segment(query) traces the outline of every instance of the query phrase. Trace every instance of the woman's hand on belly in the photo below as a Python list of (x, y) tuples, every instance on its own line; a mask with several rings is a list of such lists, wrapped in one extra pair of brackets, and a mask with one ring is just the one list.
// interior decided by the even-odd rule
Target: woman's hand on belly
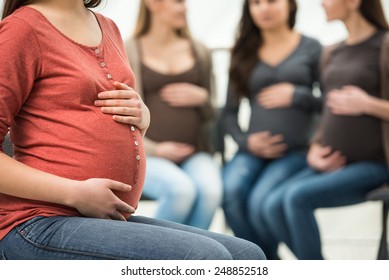
[(195, 152), (195, 148), (191, 145), (177, 142), (170, 141), (168, 142), (162, 142), (157, 144), (154, 155), (171, 161), (175, 163), (179, 163), (186, 159), (187, 158)]
[(295, 87), (293, 84), (287, 83), (281, 83), (265, 88), (258, 94), (257, 101), (260, 105), (266, 109), (286, 108), (291, 107), (292, 104)]
[(334, 90), (328, 93), (326, 105), (330, 108), (332, 113), (337, 115), (352, 116), (360, 116), (368, 112), (368, 105), (371, 98), (365, 91), (357, 87), (351, 86), (347, 86), (339, 90)]
[(132, 187), (126, 184), (108, 179), (89, 179), (84, 181), (80, 181), (78, 186), (74, 188), (69, 206), (76, 208), (81, 214), (87, 217), (95, 218), (119, 220), (126, 221), (122, 213), (127, 213), (131, 214), (135, 212), (134, 208), (121, 200), (115, 195), (113, 191), (130, 192)]
[(323, 172), (330, 172), (338, 170), (342, 168), (347, 162), (346, 157), (342, 155), (340, 151), (335, 151), (330, 147), (325, 147), (317, 143), (313, 143), (311, 146), (307, 156), (307, 160), (310, 167), (318, 171)]
[(271, 135), (271, 133), (267, 131), (263, 131), (265, 132), (260, 132), (251, 134), (248, 138), (248, 145), (247, 145), (249, 152), (256, 156), (269, 159), (273, 159), (283, 157), (285, 152), (287, 149), (287, 145), (283, 143), (283, 135)]
[(161, 99), (173, 107), (198, 107), (202, 106), (208, 101), (209, 95), (206, 89), (193, 84), (187, 83), (173, 83), (168, 85), (167, 85), (161, 89), (160, 93)]
[(142, 135), (144, 136), (150, 124), (150, 113), (139, 94), (129, 87), (123, 83), (115, 82), (114, 85), (116, 88), (116, 90), (102, 92), (98, 94), (99, 100), (95, 100), (95, 106), (101, 107), (102, 113), (113, 115), (113, 119), (118, 122), (130, 125), (134, 125), (138, 127), (141, 131)]

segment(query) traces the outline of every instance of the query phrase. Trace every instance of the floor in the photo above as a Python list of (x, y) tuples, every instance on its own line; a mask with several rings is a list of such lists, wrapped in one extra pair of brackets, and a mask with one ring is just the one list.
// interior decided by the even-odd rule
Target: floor
[[(357, 205), (338, 208), (324, 209), (319, 209), (315, 214), (317, 217), (322, 237), (323, 245), (323, 253), (326, 259), (337, 260), (372, 260), (376, 258), (381, 229), (381, 204), (378, 202), (368, 202)], [(222, 211), (218, 210), (212, 223), (210, 230), (221, 233), (233, 235), (226, 225)], [(136, 214), (143, 215), (152, 216), (155, 210), (156, 203), (152, 201), (141, 201)], [(285, 245), (281, 244), (279, 249), (279, 253), (282, 259), (295, 259), (294, 255), (291, 253)]]

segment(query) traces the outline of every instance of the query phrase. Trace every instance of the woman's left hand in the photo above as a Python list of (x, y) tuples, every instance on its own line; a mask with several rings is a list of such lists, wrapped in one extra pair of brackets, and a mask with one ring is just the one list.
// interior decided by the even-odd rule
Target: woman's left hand
[(144, 136), (150, 124), (150, 114), (149, 110), (138, 93), (133, 89), (125, 84), (116, 82), (114, 84), (116, 90), (102, 92), (98, 94), (99, 100), (95, 100), (95, 106), (101, 107), (102, 113), (113, 115), (113, 119), (117, 122), (137, 126), (140, 130), (143, 136)]
[(346, 86), (340, 90), (336, 90), (332, 91), (328, 94), (326, 105), (330, 108), (332, 113), (337, 115), (354, 116), (359, 116), (365, 114), (367, 109), (366, 109), (371, 97), (363, 90), (357, 87), (353, 86)]
[(173, 107), (194, 107), (203, 106), (207, 101), (209, 97), (208, 93), (206, 89), (193, 84), (185, 83), (174, 83), (167, 85), (161, 89), (160, 93), (161, 99)]

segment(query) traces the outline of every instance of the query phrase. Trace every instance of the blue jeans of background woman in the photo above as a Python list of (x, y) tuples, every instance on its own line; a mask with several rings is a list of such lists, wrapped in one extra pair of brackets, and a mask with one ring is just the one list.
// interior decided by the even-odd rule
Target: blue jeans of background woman
[(236, 236), (253, 242), (257, 244), (262, 248), (269, 259), (278, 259), (277, 252), (278, 242), (266, 225), (263, 215), (263, 205), (269, 195), (273, 192), (286, 180), (307, 166), (305, 153), (299, 152), (290, 152), (283, 158), (272, 160), (268, 160), (256, 157), (246, 152), (240, 151), (227, 163), (223, 171), (224, 193), (223, 207), (227, 221)]
[(130, 218), (128, 222), (80, 217), (40, 217), (34, 218), (18, 226), (5, 236), (0, 242), (0, 255), (1, 259), (20, 260), (116, 260), (120, 259), (131, 260), (183, 260), (206, 259), (251, 259), (256, 260), (265, 258), (260, 248), (254, 244), (240, 239), (174, 223), (136, 216)]
[(356, 204), (365, 201), (367, 192), (368, 192), (389, 181), (389, 175), (386, 165), (380, 162), (359, 162), (350, 164), (339, 170), (334, 172), (318, 172), (308, 167), (281, 185), (272, 193), (268, 197), (263, 206), (266, 224), (272, 232), (272, 235), (277, 237), (278, 241), (286, 243), (298, 259), (323, 259), (319, 229), (314, 214), (314, 210), (320, 208), (336, 207)]
[(143, 193), (146, 197), (153, 199), (158, 200), (158, 206), (154, 217), (158, 219), (166, 220), (197, 227), (203, 229), (208, 229), (214, 216), (215, 212), (221, 203), (222, 195), (222, 185), (221, 172), (219, 167), (210, 154), (201, 152), (193, 155), (182, 163), (178, 165), (166, 159), (155, 157), (147, 157), (147, 166), (145, 182)]

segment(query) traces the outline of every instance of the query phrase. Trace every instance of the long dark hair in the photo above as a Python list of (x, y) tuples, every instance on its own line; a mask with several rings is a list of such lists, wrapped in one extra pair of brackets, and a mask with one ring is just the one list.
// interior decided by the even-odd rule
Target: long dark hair
[[(31, 0), (5, 0), (3, 9), (2, 18), (3, 19), (13, 13), (14, 11), (22, 6), (26, 5), (31, 3)], [(84, 0), (84, 3), (85, 7), (89, 8), (93, 8), (98, 6), (103, 1), (101, 0)]]
[(381, 2), (381, 0), (362, 0), (361, 2), (360, 11), (364, 18), (376, 27), (377, 29), (382, 30), (389, 30), (389, 26), (387, 21), (386, 20), (383, 8)]
[[(255, 24), (250, 14), (250, 0), (245, 0), (243, 7), (242, 15), (238, 29), (238, 34), (235, 45), (232, 50), (230, 70), (229, 69), (230, 79), (230, 84), (240, 97), (248, 96), (248, 84), (249, 76), (258, 61), (257, 58), (258, 49), (263, 45), (263, 39), (260, 30)], [(294, 27), (296, 22), (297, 6), (296, 0), (289, 0), (289, 5), (290, 9), (288, 21), (288, 25), (292, 30)]]

